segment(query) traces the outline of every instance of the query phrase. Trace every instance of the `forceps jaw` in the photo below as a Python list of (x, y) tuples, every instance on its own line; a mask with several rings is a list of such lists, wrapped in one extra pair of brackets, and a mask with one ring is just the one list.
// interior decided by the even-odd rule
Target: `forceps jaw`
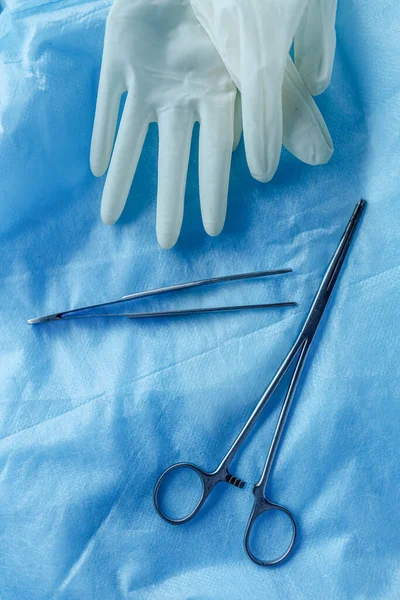
[[(267, 567), (272, 567), (281, 564), (291, 553), (295, 544), (297, 536), (297, 525), (293, 515), (288, 509), (280, 505), (271, 502), (265, 498), (263, 486), (256, 484), (253, 489), (254, 501), (253, 507), (246, 527), (244, 538), (244, 546), (247, 554), (251, 561), (260, 566)], [(290, 542), (285, 552), (275, 559), (269, 560), (263, 560), (255, 556), (251, 549), (250, 540), (251, 532), (257, 520), (260, 516), (269, 511), (278, 511), (285, 514), (289, 518), (292, 529), (292, 534)]]
[(315, 334), (333, 290), (348, 252), (351, 243), (356, 231), (357, 226), (361, 218), (366, 206), (366, 200), (360, 200), (357, 204), (350, 219), (337, 248), (331, 260), (315, 297), (307, 318), (300, 335), (307, 337), (310, 343)]
[[(164, 471), (159, 478), (155, 486), (153, 494), (154, 505), (156, 510), (160, 517), (170, 524), (177, 525), (185, 524), (194, 518), (198, 513), (216, 485), (221, 482), (228, 483), (240, 489), (244, 488), (245, 482), (234, 476), (229, 472), (227, 467), (223, 464), (215, 471), (211, 473), (204, 470), (191, 463), (178, 463), (171, 466)], [(167, 515), (161, 508), (160, 499), (161, 488), (164, 482), (170, 473), (179, 469), (188, 469), (195, 472), (199, 478), (202, 485), (202, 490), (198, 501), (193, 510), (186, 516), (182, 518), (173, 518)]]

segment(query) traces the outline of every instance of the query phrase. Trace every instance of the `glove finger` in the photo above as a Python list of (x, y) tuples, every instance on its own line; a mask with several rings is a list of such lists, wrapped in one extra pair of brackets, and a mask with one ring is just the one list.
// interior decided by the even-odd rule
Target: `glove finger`
[(305, 85), (290, 57), (287, 62), (286, 75), (284, 80), (282, 98), (284, 127), (283, 132), (283, 145), (297, 158), (310, 165), (317, 165), (327, 163), (333, 154), (333, 144), (324, 120), (318, 108)]
[(125, 206), (147, 132), (148, 126), (148, 120), (143, 112), (137, 109), (136, 103), (132, 100), (130, 91), (127, 98), (122, 117), (104, 189), (101, 208), (101, 216), (104, 224), (113, 224), (118, 220)]
[(200, 112), (199, 166), (199, 178), (200, 198), (203, 224), (207, 233), (212, 236), (218, 236), (225, 223), (232, 150), (234, 139), (234, 115), (235, 109), (234, 102), (228, 102), (220, 106), (206, 107), (202, 108)]
[(264, 182), (269, 181), (275, 173), (279, 162), (282, 144), (282, 89), (286, 60), (303, 12), (308, 0), (271, 0), (267, 2), (248, 0), (233, 2), (226, 0), (190, 0), (197, 17), (211, 38), (234, 82), (242, 94), (242, 110), (244, 139), (248, 165), (253, 177)]
[(335, 25), (337, 6), (337, 0), (310, 0), (302, 18), (294, 40), (295, 64), (312, 95), (317, 95), (323, 92), (329, 85), (331, 78), (336, 46), (336, 38)]
[(177, 108), (166, 110), (160, 113), (158, 118), (159, 138), (158, 183), (156, 228), (158, 243), (163, 249), (170, 249), (175, 245), (180, 233), (183, 218), (185, 191), (193, 127), (195, 118), (191, 110)]
[(103, 175), (107, 169), (109, 164), (114, 142), (119, 110), (121, 101), (121, 97), (125, 90), (115, 80), (110, 70), (107, 66), (106, 62), (103, 62), (100, 78), (92, 137), (90, 155), (90, 164), (91, 170), (94, 175), (99, 177)]
[(242, 108), (241, 95), (239, 91), (237, 91), (235, 103), (234, 131), (234, 136), (233, 151), (235, 151), (239, 145), (243, 130), (242, 113)]
[(243, 130), (247, 160), (251, 174), (258, 180), (262, 182), (270, 181), (277, 170), (280, 158), (283, 138), (282, 89), (288, 52), (307, 0), (294, 0), (284, 3), (279, 0), (267, 3), (254, 3), (251, 27), (245, 27), (244, 15), (242, 15), (240, 58), (240, 88), (242, 96)]
[(243, 132), (247, 162), (251, 173), (254, 178), (262, 182), (266, 182), (272, 179), (278, 167), (281, 152), (283, 131), (282, 116), (282, 82), (277, 85), (269, 81), (268, 77), (258, 76), (254, 73), (248, 73), (244, 78), (242, 89), (242, 104)]

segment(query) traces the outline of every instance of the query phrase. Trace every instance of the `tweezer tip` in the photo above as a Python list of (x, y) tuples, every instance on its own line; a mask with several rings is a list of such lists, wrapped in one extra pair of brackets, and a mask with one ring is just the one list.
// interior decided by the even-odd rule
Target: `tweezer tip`
[(27, 324), (32, 325), (40, 324), (46, 322), (56, 320), (60, 320), (61, 318), (58, 313), (53, 315), (51, 315), (43, 317), (34, 318), (27, 320)]

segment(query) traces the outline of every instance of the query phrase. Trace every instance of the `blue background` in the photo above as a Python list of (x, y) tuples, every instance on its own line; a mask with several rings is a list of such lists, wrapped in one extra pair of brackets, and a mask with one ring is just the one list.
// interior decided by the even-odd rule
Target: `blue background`
[[(248, 174), (242, 143), (233, 158), (227, 225), (221, 237), (212, 240), (202, 230), (198, 198), (196, 142), (193, 146), (182, 237), (172, 252), (158, 249), (155, 234), (157, 128), (152, 125), (124, 215), (116, 226), (106, 228), (98, 217), (103, 180), (93, 178), (87, 165), (108, 2), (4, 0), (0, 21), (0, 184), (1, 277), (0, 360), (0, 599), (167, 599), (393, 599), (399, 597), (399, 349), (400, 220), (399, 216), (400, 66), (400, 6), (397, 0), (339, 0), (337, 57), (331, 86), (318, 101), (337, 149), (328, 166), (306, 167), (284, 151), (278, 174), (270, 184), (259, 184)], [(189, 460), (214, 469), (298, 333), (320, 279), (358, 198), (370, 201), (307, 363), (271, 479), (268, 495), (291, 509), (299, 522), (299, 539), (294, 556), (280, 567), (269, 571), (253, 565), (244, 555), (242, 537), (252, 503), (251, 486), (260, 474), (279, 407), (279, 394), (235, 465), (234, 473), (250, 483), (243, 491), (223, 485), (196, 520), (183, 527), (170, 527), (156, 515), (152, 502), (153, 485), (163, 469), (178, 460)], [(297, 309), (143, 322), (88, 320), (27, 327), (25, 318), (115, 298), (139, 290), (210, 276), (286, 266), (294, 268), (294, 275), (224, 286), (138, 304), (145, 309), (246, 302), (299, 301)]]

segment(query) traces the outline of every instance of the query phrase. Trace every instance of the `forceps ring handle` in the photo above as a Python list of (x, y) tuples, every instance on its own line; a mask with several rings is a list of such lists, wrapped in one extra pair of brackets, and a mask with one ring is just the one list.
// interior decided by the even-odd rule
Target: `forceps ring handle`
[[(297, 525), (293, 515), (287, 508), (271, 502), (266, 499), (263, 494), (260, 494), (256, 485), (253, 492), (255, 497), (253, 508), (249, 518), (245, 533), (244, 540), (245, 549), (248, 556), (253, 562), (261, 566), (276, 566), (285, 560), (291, 553), (295, 544), (297, 535)], [(250, 547), (250, 535), (257, 519), (263, 514), (271, 510), (278, 511), (285, 514), (290, 520), (292, 528), (292, 534), (290, 542), (285, 552), (275, 559), (269, 560), (262, 560), (255, 556)]]
[[(178, 463), (171, 466), (164, 471), (159, 478), (154, 489), (154, 493), (153, 495), (155, 508), (159, 515), (167, 522), (173, 524), (183, 524), (189, 521), (196, 516), (215, 485), (211, 484), (209, 478), (209, 474), (204, 471), (192, 463)], [(164, 482), (171, 472), (181, 469), (189, 469), (195, 472), (199, 478), (202, 484), (202, 491), (199, 499), (194, 509), (186, 516), (182, 518), (176, 519), (169, 516), (162, 510), (159, 499), (161, 487)]]
[[(159, 515), (166, 521), (171, 524), (177, 525), (186, 523), (195, 517), (200, 510), (210, 494), (216, 485), (221, 482), (229, 483), (239, 488), (243, 488), (245, 484), (242, 480), (231, 475), (224, 463), (214, 472), (210, 473), (191, 463), (178, 463), (171, 466), (164, 471), (159, 478), (155, 486), (153, 496), (155, 508)], [(180, 469), (189, 469), (195, 472), (202, 484), (202, 492), (196, 505), (192, 511), (185, 517), (176, 519), (169, 516), (161, 509), (159, 497), (162, 485), (171, 472)]]

